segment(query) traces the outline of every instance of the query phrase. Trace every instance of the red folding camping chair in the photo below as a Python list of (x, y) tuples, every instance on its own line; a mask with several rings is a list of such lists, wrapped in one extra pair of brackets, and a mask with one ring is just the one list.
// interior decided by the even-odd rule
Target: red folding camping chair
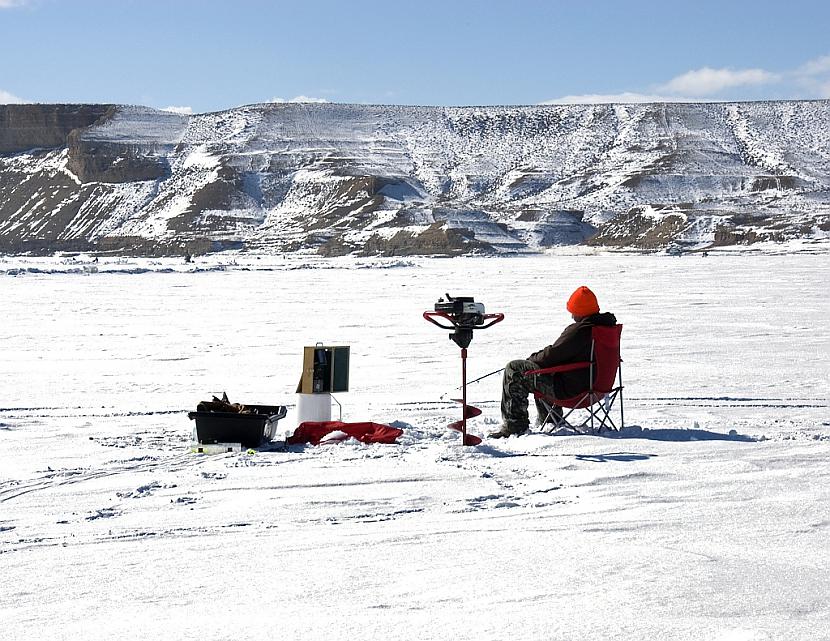
[[(586, 391), (574, 397), (561, 399), (555, 398), (536, 389), (533, 390), (534, 396), (547, 413), (543, 418), (542, 425), (550, 424), (548, 431), (564, 428), (583, 433), (587, 427), (592, 432), (599, 433), (605, 429), (618, 430), (624, 427), (624, 423), (620, 349), (620, 340), (622, 325), (592, 327), (591, 360), (586, 362), (571, 363), (542, 369), (527, 371), (525, 375), (555, 375), (559, 373), (584, 369), (586, 373)], [(613, 421), (612, 412), (619, 397), (619, 426)], [(580, 422), (576, 422), (579, 417), (584, 419)], [(584, 410), (576, 414), (577, 410)]]

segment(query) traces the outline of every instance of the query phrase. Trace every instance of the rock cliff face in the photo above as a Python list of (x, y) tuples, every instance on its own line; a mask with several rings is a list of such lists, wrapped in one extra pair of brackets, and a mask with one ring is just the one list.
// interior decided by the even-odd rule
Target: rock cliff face
[(115, 107), (110, 105), (44, 105), (40, 104), (26, 105), (0, 105), (0, 154), (12, 154), (40, 148), (47, 149), (65, 147), (70, 133), (76, 130), (85, 129), (93, 125), (104, 121), (115, 113)]
[(677, 243), (691, 248), (803, 237), (823, 240), (830, 237), (830, 109), (829, 101), (756, 103), (537, 106), (533, 107), (437, 108), (324, 104), (270, 104), (249, 106), (218, 113), (185, 116), (139, 107), (103, 105), (0, 105), (0, 252), (82, 249), (160, 254), (244, 247), (259, 251), (316, 251), (330, 256), (349, 253), (390, 255), (536, 251), (553, 245), (585, 243), (656, 250)]

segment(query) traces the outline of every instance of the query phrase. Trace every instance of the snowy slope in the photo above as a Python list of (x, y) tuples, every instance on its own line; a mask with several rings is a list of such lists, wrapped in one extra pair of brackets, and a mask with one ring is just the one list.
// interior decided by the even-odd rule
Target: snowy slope
[[(331, 256), (353, 252), (391, 254), (537, 250), (554, 245), (582, 243), (660, 249), (671, 243), (700, 247), (800, 238), (826, 239), (830, 229), (830, 102), (824, 101), (702, 104), (568, 105), (451, 108), (289, 103), (253, 105), (216, 113), (184, 116), (137, 107), (119, 107), (109, 119), (70, 134), (67, 150), (36, 150), (0, 157), (0, 233), (7, 248), (130, 249), (159, 253), (207, 250), (236, 245), (281, 252), (308, 248)], [(658, 223), (640, 214), (644, 207), (675, 210), (674, 218)]]
[[(708, 258), (629, 255), (557, 255), (500, 259), (332, 259), (214, 255), (186, 264), (180, 260), (0, 258), (0, 287), (9, 302), (0, 331), (2, 343), (0, 421), (0, 610), (4, 639), (32, 639), (423, 639), (823, 640), (830, 630), (830, 421), (826, 281), (828, 254), (785, 250), (781, 254), (713, 251)], [(627, 429), (618, 437), (532, 435), (465, 449), (445, 426), (460, 410), (441, 396), (460, 382), (458, 349), (420, 316), (444, 292), (473, 295), (507, 320), (477, 335), (470, 347), (470, 376), (486, 373), (549, 342), (567, 321), (563, 302), (574, 287), (587, 282), (622, 323)], [(185, 416), (197, 401), (225, 390), (233, 400), (292, 405), (279, 431), (294, 429), (294, 392), (304, 346), (318, 341), (352, 346), (351, 392), (339, 396), (346, 419), (394, 422), (406, 430), (397, 446), (338, 445), (199, 457), (187, 451), (192, 425)], [(470, 426), (478, 434), (498, 426), (499, 381), (493, 376), (470, 388), (470, 400), (485, 411)]]

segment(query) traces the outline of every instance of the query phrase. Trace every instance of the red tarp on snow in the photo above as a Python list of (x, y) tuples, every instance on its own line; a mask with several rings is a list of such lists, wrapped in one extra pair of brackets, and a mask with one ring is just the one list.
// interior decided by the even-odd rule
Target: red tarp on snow
[[(349, 436), (365, 443), (377, 443), (394, 444), (398, 436), (404, 433), (402, 429), (372, 422), (345, 423), (338, 421), (326, 421), (324, 422), (304, 422), (299, 425), (292, 436), (286, 440), (286, 444), (295, 444), (310, 443), (314, 445), (341, 441)], [(340, 432), (346, 435), (338, 434), (331, 434)], [(330, 434), (332, 438), (324, 438)]]

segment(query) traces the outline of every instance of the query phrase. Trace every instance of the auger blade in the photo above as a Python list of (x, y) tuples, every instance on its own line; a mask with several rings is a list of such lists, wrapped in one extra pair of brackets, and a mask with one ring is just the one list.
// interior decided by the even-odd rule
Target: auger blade
[[(456, 402), (461, 403), (464, 407), (464, 418), (465, 420), (482, 414), (482, 410), (474, 406), (468, 404), (464, 405), (464, 401), (461, 399), (450, 399)], [(482, 439), (472, 434), (466, 433), (463, 438), (463, 444), (469, 446), (481, 444)], [(450, 423), (448, 426), (449, 428), (463, 433), (464, 419)]]

